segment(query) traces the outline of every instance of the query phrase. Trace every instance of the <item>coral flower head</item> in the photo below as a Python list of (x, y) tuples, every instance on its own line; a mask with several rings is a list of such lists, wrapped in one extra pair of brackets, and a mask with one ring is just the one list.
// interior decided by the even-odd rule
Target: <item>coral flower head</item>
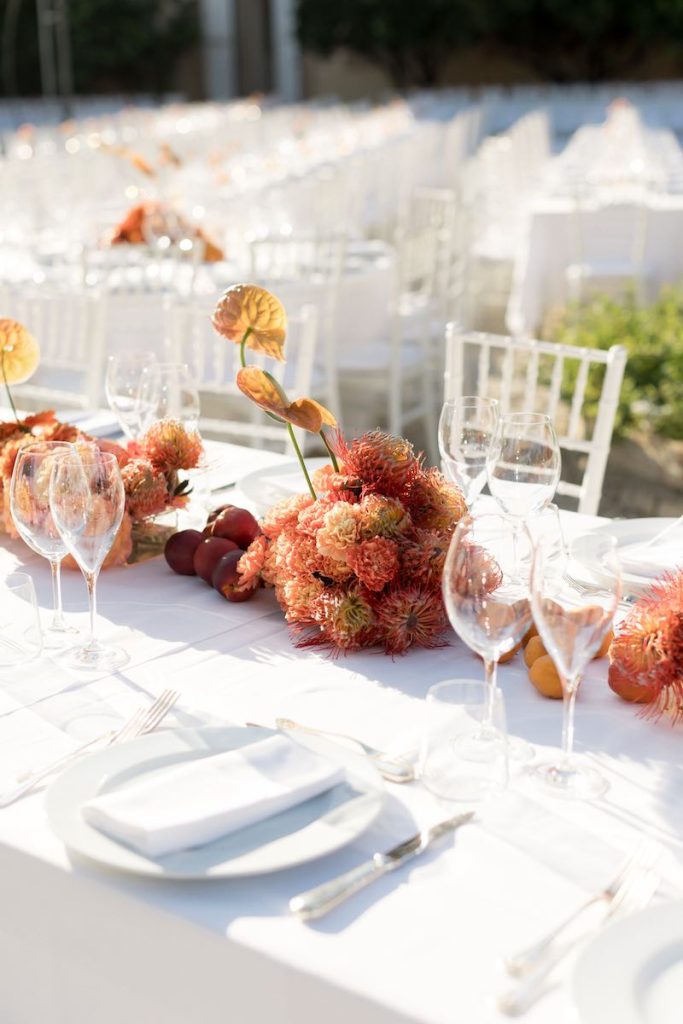
[(153, 424), (141, 440), (140, 445), (142, 454), (157, 468), (165, 472), (195, 468), (198, 464), (203, 451), (201, 440), (198, 434), (188, 431), (180, 421), (168, 419)]
[(286, 333), (286, 316), (284, 308), (278, 299), (264, 288), (251, 284), (240, 284), (228, 288), (223, 294), (216, 305), (212, 318), (212, 323), (216, 331), (230, 341), (240, 344), (247, 334), (245, 343), (248, 348), (265, 354), (279, 361), (284, 361), (283, 350)]
[(323, 425), (336, 426), (336, 421), (332, 413), (319, 403), (309, 398), (303, 398), (290, 402), (281, 386), (271, 374), (255, 366), (246, 366), (239, 370), (236, 377), (236, 384), (244, 394), (265, 411), (274, 415), (296, 427), (302, 428), (313, 433), (319, 433)]

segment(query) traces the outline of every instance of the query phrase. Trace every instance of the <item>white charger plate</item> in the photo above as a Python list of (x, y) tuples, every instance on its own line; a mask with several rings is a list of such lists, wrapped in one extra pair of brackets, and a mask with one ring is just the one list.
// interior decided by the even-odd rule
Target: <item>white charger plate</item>
[[(642, 518), (617, 521), (598, 528), (591, 532), (615, 536), (617, 542), (617, 551), (628, 546), (645, 543), (668, 526), (676, 522), (676, 518)], [(645, 593), (655, 582), (656, 577), (624, 572), (622, 576), (624, 595), (638, 597)], [(572, 546), (572, 554), (577, 555), (577, 560), (581, 561), (576, 547)], [(595, 573), (595, 566), (591, 563), (590, 567)]]
[(369, 827), (381, 809), (385, 793), (382, 779), (372, 764), (366, 759), (324, 738), (306, 735), (295, 739), (345, 769), (346, 781), (301, 804), (203, 846), (155, 858), (146, 856), (107, 836), (86, 822), (81, 811), (83, 803), (103, 792), (122, 788), (145, 776), (176, 764), (239, 748), (273, 734), (269, 729), (236, 727), (164, 730), (99, 752), (73, 765), (55, 781), (46, 794), (46, 811), (50, 827), (71, 851), (115, 870), (140, 875), (182, 880), (237, 877), (261, 874), (283, 869), (326, 855), (351, 842)]
[(651, 907), (617, 922), (598, 934), (584, 949), (576, 963), (571, 984), (572, 994), (582, 1024), (679, 1024), (683, 1017), (683, 900)]
[[(307, 486), (299, 461), (268, 467), (249, 473), (239, 481), (238, 486), (243, 495), (256, 506), (258, 511), (262, 513), (278, 501), (295, 494), (307, 492)], [(305, 459), (309, 475), (331, 462), (327, 456)]]

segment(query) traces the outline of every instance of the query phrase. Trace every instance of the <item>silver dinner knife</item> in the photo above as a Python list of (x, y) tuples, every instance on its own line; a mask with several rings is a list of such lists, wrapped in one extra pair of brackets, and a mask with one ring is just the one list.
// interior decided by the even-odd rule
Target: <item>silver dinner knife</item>
[(385, 853), (376, 853), (370, 860), (326, 883), (293, 897), (289, 903), (290, 911), (304, 921), (316, 919), (322, 916), (376, 879), (391, 871), (425, 851), (438, 839), (470, 821), (474, 816), (474, 812), (468, 812), (445, 820), (429, 828), (418, 833)]

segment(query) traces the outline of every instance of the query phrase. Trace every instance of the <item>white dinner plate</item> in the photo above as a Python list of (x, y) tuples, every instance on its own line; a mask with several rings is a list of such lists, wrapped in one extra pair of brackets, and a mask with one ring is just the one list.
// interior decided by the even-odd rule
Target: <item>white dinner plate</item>
[[(592, 532), (605, 534), (614, 536), (617, 541), (617, 550), (632, 545), (645, 543), (667, 527), (675, 522), (676, 518), (639, 518), (635, 519), (616, 521), (597, 528)], [(639, 597), (647, 591), (655, 581), (656, 577), (624, 572), (622, 576), (624, 596), (632, 596)], [(576, 548), (572, 548), (580, 562)], [(591, 563), (591, 568), (595, 571), (595, 566)]]
[(265, 728), (207, 727), (163, 731), (110, 747), (74, 764), (53, 783), (46, 795), (46, 811), (52, 831), (74, 852), (110, 868), (129, 873), (172, 879), (200, 879), (238, 877), (278, 871), (325, 855), (347, 844), (367, 829), (379, 812), (384, 798), (384, 786), (379, 774), (368, 760), (326, 739), (305, 735), (296, 739), (345, 769), (346, 781), (294, 807), (202, 846), (155, 858), (144, 855), (105, 835), (85, 821), (81, 810), (83, 803), (103, 792), (125, 787), (143, 776), (176, 764), (239, 748), (273, 733)]
[[(259, 512), (263, 513), (274, 504), (284, 498), (307, 491), (307, 485), (299, 462), (295, 461), (254, 471), (239, 480), (238, 486), (244, 496), (254, 504)], [(326, 457), (306, 458), (306, 464), (309, 475), (319, 468), (330, 464), (330, 459)]]
[(679, 1024), (683, 1017), (683, 900), (651, 907), (617, 922), (598, 934), (584, 949), (575, 966), (572, 982), (572, 993), (582, 1024)]

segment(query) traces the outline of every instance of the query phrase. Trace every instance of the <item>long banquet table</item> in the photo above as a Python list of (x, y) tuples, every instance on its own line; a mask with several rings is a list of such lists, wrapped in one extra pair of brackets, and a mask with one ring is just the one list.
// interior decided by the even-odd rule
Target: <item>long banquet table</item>
[[(643, 720), (607, 688), (605, 661), (590, 664), (576, 715), (578, 745), (612, 782), (607, 795), (588, 806), (540, 798), (524, 776), (516, 775), (502, 800), (479, 808), (478, 820), (409, 865), (378, 882), (316, 924), (305, 925), (287, 913), (289, 897), (324, 881), (451, 812), (417, 784), (387, 787), (387, 801), (370, 831), (340, 851), (308, 864), (264, 876), (225, 881), (163, 882), (115, 874), (70, 854), (47, 826), (42, 790), (0, 811), (0, 1020), (5, 1024), (134, 1024), (214, 1024), (283, 1021), (301, 1024), (496, 1024), (504, 1019), (495, 1008), (494, 995), (501, 982), (500, 957), (535, 939), (615, 871), (615, 865), (643, 833), (663, 844), (661, 899), (677, 895), (683, 882), (682, 729)], [(445, 678), (482, 677), (482, 664), (459, 642), (435, 651), (417, 651), (395, 660), (373, 652), (335, 658), (294, 648), (271, 592), (262, 591), (248, 604), (227, 604), (197, 579), (173, 576), (162, 558), (107, 572), (100, 578), (102, 637), (125, 645), (132, 659), (118, 674), (88, 678), (70, 671), (56, 655), (0, 675), (0, 787), (23, 768), (40, 764), (109, 729), (169, 685), (181, 689), (180, 703), (165, 725), (273, 722), (277, 714), (354, 735), (385, 749), (403, 751), (419, 745), (428, 685)], [(510, 731), (531, 741), (541, 754), (560, 741), (560, 705), (535, 693), (519, 656), (500, 670)], [(43, 610), (50, 606), (48, 566), (19, 544), (2, 539), (0, 572), (24, 565), (33, 576)], [(555, 1024), (571, 1017), (568, 989), (559, 984), (527, 1014), (528, 1024)], [(235, 476), (283, 458), (226, 445), (225, 457)], [(80, 573), (64, 573), (66, 614), (85, 626), (85, 589)], [(564, 513), (564, 529), (573, 533), (599, 521)]]

